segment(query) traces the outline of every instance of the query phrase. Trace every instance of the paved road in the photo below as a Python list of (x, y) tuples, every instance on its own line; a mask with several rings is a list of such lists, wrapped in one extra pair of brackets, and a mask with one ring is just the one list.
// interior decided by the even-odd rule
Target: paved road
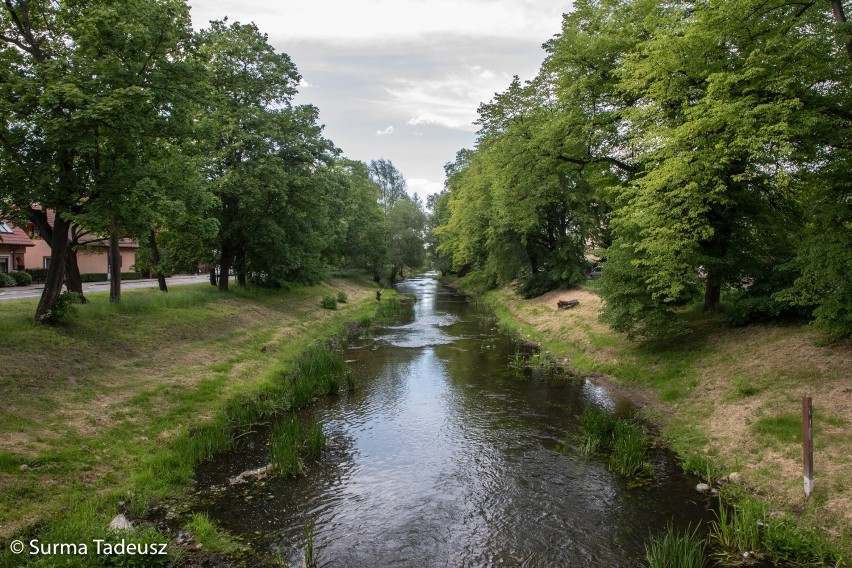
[[(40, 298), (44, 284), (35, 284), (30, 286), (20, 287), (0, 288), (0, 301), (9, 300), (35, 298)], [(169, 287), (180, 285), (192, 284), (202, 282), (209, 282), (209, 276), (206, 274), (189, 276), (181, 275), (167, 278), (167, 283)], [(158, 284), (156, 279), (145, 279), (143, 280), (130, 280), (122, 282), (122, 290), (157, 287)], [(84, 293), (93, 292), (109, 291), (109, 282), (99, 282), (97, 283), (87, 283), (83, 284), (83, 289)]]

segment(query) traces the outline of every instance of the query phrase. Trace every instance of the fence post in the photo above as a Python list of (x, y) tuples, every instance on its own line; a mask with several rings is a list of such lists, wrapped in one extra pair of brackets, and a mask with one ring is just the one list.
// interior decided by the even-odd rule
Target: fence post
[(803, 468), (804, 490), (806, 498), (810, 497), (813, 490), (813, 430), (812, 399), (809, 392), (802, 398), (803, 449)]

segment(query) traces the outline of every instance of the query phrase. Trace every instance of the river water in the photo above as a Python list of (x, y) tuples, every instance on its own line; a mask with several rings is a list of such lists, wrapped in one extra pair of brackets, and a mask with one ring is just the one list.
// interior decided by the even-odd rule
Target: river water
[(579, 415), (591, 405), (629, 416), (633, 407), (586, 380), (523, 377), (510, 364), (522, 347), (497, 331), (487, 311), (424, 275), (399, 284), (399, 291), (416, 297), (414, 322), (392, 327), (348, 347), (344, 354), (358, 382), (355, 391), (330, 398), (311, 409), (329, 439), (329, 449), (303, 478), (273, 479), (229, 488), (227, 477), (268, 462), (263, 435), (248, 437), (239, 451), (217, 457), (199, 468), (197, 478), (205, 512), (228, 530), (239, 535), (271, 563), (300, 566), (306, 525), (314, 523), (314, 553), (320, 567), (531, 566), (637, 566), (643, 563), (645, 543), (650, 534), (659, 534), (670, 521), (682, 528), (709, 520), (706, 504), (694, 490), (695, 480), (683, 475), (670, 453), (656, 448), (649, 454), (656, 473), (651, 480), (640, 484), (609, 470), (605, 459), (582, 455), (578, 449)]

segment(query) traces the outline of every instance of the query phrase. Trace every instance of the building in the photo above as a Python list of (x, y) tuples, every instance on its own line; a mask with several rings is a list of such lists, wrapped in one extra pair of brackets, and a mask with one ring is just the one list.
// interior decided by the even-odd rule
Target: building
[[(51, 252), (50, 246), (41, 235), (37, 226), (28, 223), (23, 229), (9, 224), (2, 225), (10, 230), (8, 242), (6, 232), (0, 231), (3, 241), (0, 245), (0, 266), (6, 257), (9, 268), (6, 272), (17, 269), (45, 269), (49, 267)], [(69, 240), (76, 239), (77, 260), (80, 274), (109, 274), (108, 247), (108, 240), (85, 232), (74, 234), (69, 230)], [(128, 272), (133, 270), (139, 245), (130, 239), (121, 239), (119, 246), (122, 272)], [(48, 224), (54, 226), (55, 212), (47, 210)], [(7, 249), (18, 251), (14, 253), (1, 252)]]
[(29, 237), (25, 231), (6, 222), (0, 221), (0, 272), (4, 273), (8, 273), (15, 270), (21, 270), (27, 267), (26, 252), (36, 245)]

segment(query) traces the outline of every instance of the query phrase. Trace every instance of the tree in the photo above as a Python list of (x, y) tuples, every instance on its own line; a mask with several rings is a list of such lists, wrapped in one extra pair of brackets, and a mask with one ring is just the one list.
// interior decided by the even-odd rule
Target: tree
[(403, 174), (395, 167), (391, 161), (382, 158), (370, 162), (369, 169), (370, 177), (380, 188), (380, 192), (379, 203), (381, 204), (386, 215), (398, 200), (407, 196), (407, 185)]
[(208, 133), (205, 169), (212, 188), (220, 203), (218, 214), (219, 233), (212, 248), (217, 249), (220, 269), (219, 290), (228, 291), (230, 271), (235, 270), (239, 284), (244, 284), (249, 276), (260, 282), (274, 283), (289, 279), (314, 281), (320, 276), (328, 222), (330, 179), (322, 173), (338, 153), (331, 143), (321, 136), (321, 127), (317, 125), (317, 109), (311, 106), (292, 107), (291, 102), (300, 76), (288, 55), (276, 53), (255, 25), (215, 21), (198, 35), (199, 51), (206, 64), (211, 91), (209, 106), (199, 119)]
[[(51, 262), (35, 318), (40, 321), (56, 302), (67, 270), (73, 287), (74, 268), (68, 264), (70, 228), (73, 222), (89, 231), (111, 236), (114, 279), (110, 298), (118, 302), (120, 269), (116, 263), (118, 237), (149, 229), (156, 210), (170, 190), (158, 182), (153, 162), (179, 158), (164, 140), (186, 119), (181, 106), (192, 82), (191, 66), (187, 62), (187, 49), (191, 31), (187, 6), (181, 0), (62, 2), (43, 3), (36, 11), (28, 0), (8, 1), (2, 10), (2, 86), (3, 92), (2, 170), (10, 206), (25, 210), (36, 204), (56, 212), (51, 238)], [(34, 221), (43, 221), (33, 213)]]

